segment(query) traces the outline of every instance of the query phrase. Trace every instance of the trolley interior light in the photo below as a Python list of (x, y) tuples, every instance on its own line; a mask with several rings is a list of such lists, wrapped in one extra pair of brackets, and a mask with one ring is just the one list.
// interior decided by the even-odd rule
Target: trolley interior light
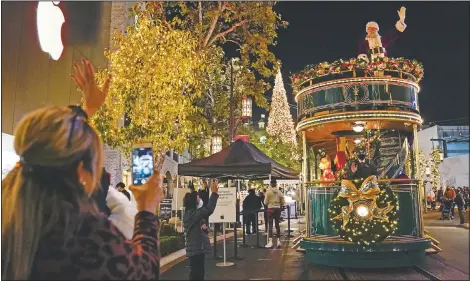
[(365, 127), (364, 124), (365, 126), (364, 122), (360, 122), (358, 121), (353, 124), (352, 128), (354, 131), (359, 133), (363, 131)]
[(366, 206), (362, 205), (360, 205), (356, 208), (356, 212), (358, 216), (364, 218), (368, 216), (369, 214), (369, 210)]

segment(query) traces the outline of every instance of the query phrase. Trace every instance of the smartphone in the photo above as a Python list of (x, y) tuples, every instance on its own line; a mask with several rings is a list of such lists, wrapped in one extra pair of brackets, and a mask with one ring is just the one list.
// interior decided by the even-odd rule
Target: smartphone
[(132, 180), (134, 185), (140, 185), (145, 184), (150, 177), (153, 173), (154, 167), (154, 163), (153, 152), (151, 143), (141, 143), (133, 146), (132, 151)]

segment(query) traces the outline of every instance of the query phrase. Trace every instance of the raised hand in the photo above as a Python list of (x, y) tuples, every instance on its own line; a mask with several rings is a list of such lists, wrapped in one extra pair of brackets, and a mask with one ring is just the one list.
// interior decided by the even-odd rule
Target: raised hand
[(138, 211), (147, 211), (153, 213), (155, 213), (163, 197), (163, 190), (162, 186), (163, 182), (162, 176), (161, 176), (159, 171), (154, 171), (153, 175), (151, 176), (145, 184), (141, 185), (132, 185), (129, 189), (133, 192), (135, 199), (137, 203), (137, 207)]
[(219, 180), (215, 179), (212, 181), (211, 188), (211, 192), (213, 193), (217, 193), (219, 188), (218, 187), (218, 181)]
[(75, 71), (72, 75), (72, 79), (77, 86), (82, 90), (85, 104), (84, 105), (84, 109), (90, 118), (101, 107), (104, 102), (108, 92), (111, 79), (107, 78), (101, 90), (96, 83), (94, 67), (88, 60), (82, 59), (80, 66), (77, 62), (72, 63)]
[(404, 22), (404, 21), (406, 17), (406, 8), (402, 6), (400, 10), (398, 11), (397, 12), (399, 16), (400, 20), (400, 21)]
[(356, 173), (357, 169), (357, 166), (356, 162), (353, 162), (351, 165), (351, 171), (352, 173)]

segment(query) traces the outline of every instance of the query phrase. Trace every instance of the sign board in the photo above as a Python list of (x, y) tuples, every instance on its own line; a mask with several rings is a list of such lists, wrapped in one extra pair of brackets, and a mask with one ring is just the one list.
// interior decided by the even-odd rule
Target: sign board
[(161, 219), (170, 219), (172, 215), (172, 199), (164, 199), (160, 202), (159, 217)]
[(209, 222), (214, 223), (232, 223), (236, 222), (236, 190), (235, 186), (230, 188), (220, 188), (218, 191), (219, 196), (216, 207), (213, 213), (209, 218)]
[(185, 194), (190, 192), (191, 191), (187, 188), (174, 188), (173, 191), (172, 210), (181, 210), (181, 209), (183, 206), (183, 201)]
[(294, 201), (290, 202), (286, 202), (286, 209), (282, 210), (281, 217), (285, 219), (287, 219), (288, 215), (287, 207), (288, 208), (290, 209), (290, 218), (295, 218), (296, 210), (296, 205)]

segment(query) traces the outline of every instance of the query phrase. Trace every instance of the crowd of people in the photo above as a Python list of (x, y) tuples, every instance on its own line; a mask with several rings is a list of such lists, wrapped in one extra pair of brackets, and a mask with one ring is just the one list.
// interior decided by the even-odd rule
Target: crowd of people
[(453, 220), (455, 217), (455, 208), (457, 208), (459, 214), (460, 224), (465, 224), (465, 218), (464, 214), (470, 205), (470, 191), (469, 187), (459, 187), (449, 186), (444, 190), (443, 186), (437, 191), (432, 189), (428, 192), (427, 197), (427, 203), (429, 207), (433, 210), (438, 209), (441, 213), (440, 219), (449, 219)]

